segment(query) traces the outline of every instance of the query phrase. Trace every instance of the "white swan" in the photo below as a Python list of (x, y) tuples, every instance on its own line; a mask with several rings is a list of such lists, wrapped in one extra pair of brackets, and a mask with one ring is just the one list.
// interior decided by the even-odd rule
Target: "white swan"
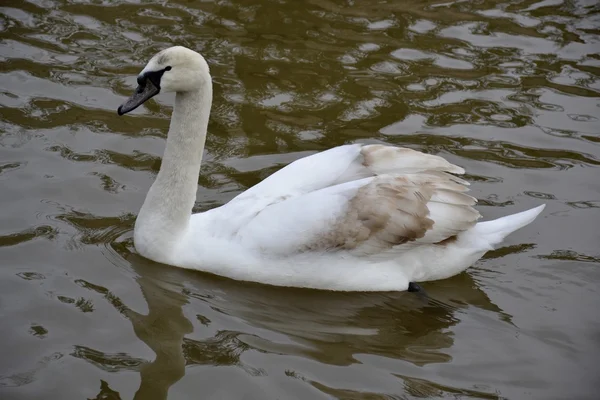
[(449, 173), (462, 174), (464, 170), (437, 156), (424, 154), (410, 149), (379, 145), (344, 145), (295, 161), (221, 207), (192, 215), (212, 100), (212, 83), (208, 65), (201, 55), (179, 45), (162, 51), (153, 57), (137, 78), (139, 86), (136, 91), (118, 110), (119, 115), (125, 114), (160, 92), (177, 92), (161, 167), (137, 218), (134, 233), (135, 247), (140, 254), (155, 261), (180, 267), (208, 272), (235, 279), (275, 285), (351, 291), (385, 291), (408, 290), (411, 283), (446, 278), (462, 272), (512, 232), (532, 222), (543, 211), (543, 206), (488, 222), (475, 223), (480, 216), (472, 207), (477, 201), (465, 193), (467, 182)]

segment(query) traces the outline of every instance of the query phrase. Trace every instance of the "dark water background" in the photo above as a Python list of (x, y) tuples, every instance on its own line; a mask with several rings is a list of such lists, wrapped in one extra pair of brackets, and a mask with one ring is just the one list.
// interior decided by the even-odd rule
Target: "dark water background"
[[(479, 398), (593, 399), (600, 388), (600, 121), (600, 8), (596, 1), (399, 1), (387, 0), (103, 1), (3, 0), (0, 8), (0, 399), (328, 399)], [(546, 203), (548, 208), (535, 223), (511, 236), (505, 245), (460, 276), (424, 285), (433, 300), (427, 304), (410, 293), (350, 294), (276, 288), (237, 282), (151, 263), (135, 254), (131, 242), (134, 218), (159, 167), (173, 98), (162, 96), (131, 116), (118, 118), (115, 109), (134, 87), (136, 74), (156, 51), (178, 43), (203, 52), (211, 66), (216, 89), (206, 155), (199, 181), (197, 210), (218, 206), (296, 158), (345, 143), (364, 141), (402, 145), (441, 155), (466, 168), (483, 215), (490, 219)]]

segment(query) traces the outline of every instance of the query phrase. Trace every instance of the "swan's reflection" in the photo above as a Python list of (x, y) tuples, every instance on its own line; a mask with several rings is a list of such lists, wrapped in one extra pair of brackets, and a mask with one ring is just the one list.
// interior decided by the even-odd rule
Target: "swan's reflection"
[[(167, 400), (169, 388), (184, 376), (186, 362), (182, 351), (184, 336), (193, 331), (193, 326), (183, 313), (183, 306), (188, 303), (186, 296), (181, 293), (181, 287), (170, 287), (165, 277), (165, 271), (168, 278), (168, 270), (153, 268), (151, 263), (130, 253), (129, 260), (138, 276), (136, 280), (148, 305), (148, 314), (144, 315), (132, 310), (117, 297), (104, 288), (91, 284), (81, 284), (85, 287), (103, 294), (110, 304), (129, 319), (138, 338), (151, 348), (156, 355), (153, 361), (149, 362), (131, 357), (125, 354), (110, 355), (82, 346), (76, 346), (73, 356), (84, 359), (102, 369), (113, 372), (126, 369), (139, 371), (141, 379), (140, 385), (134, 396), (134, 400)], [(107, 382), (101, 380), (101, 387), (96, 399), (121, 399), (120, 395), (109, 387)]]
[[(113, 243), (113, 247), (128, 263), (138, 275), (136, 279), (148, 304), (148, 315), (143, 315), (131, 310), (119, 301), (110, 302), (132, 322), (135, 334), (157, 354), (152, 362), (136, 362), (141, 376), (140, 386), (135, 395), (135, 399), (166, 399), (170, 387), (184, 376), (186, 365), (237, 365), (252, 375), (257, 369), (242, 362), (239, 357), (245, 350), (254, 349), (268, 353), (301, 355), (326, 364), (343, 365), (355, 363), (357, 354), (371, 354), (400, 359), (418, 365), (431, 363), (448, 362), (451, 357), (443, 351), (453, 346), (453, 338), (448, 328), (460, 321), (455, 313), (458, 309), (474, 306), (497, 313), (505, 320), (511, 318), (502, 313), (478, 287), (471, 275), (464, 274), (425, 286), (431, 298), (425, 300), (412, 293), (339, 293), (274, 287), (236, 281), (156, 264), (138, 256), (125, 243)], [(183, 313), (184, 305), (198, 314), (197, 331)], [(214, 317), (220, 318), (219, 327), (212, 326)], [(130, 365), (136, 364), (132, 358)]]
[[(186, 271), (180, 271), (185, 278), (187, 294), (192, 302), (198, 301), (208, 303), (210, 312), (214, 310), (244, 320), (247, 324), (243, 332), (243, 344), (267, 352), (303, 355), (327, 364), (344, 365), (355, 363), (355, 355), (360, 353), (373, 354), (401, 359), (419, 365), (435, 362), (446, 362), (451, 359), (443, 350), (452, 346), (453, 338), (447, 329), (460, 321), (455, 312), (462, 308), (473, 306), (497, 313), (502, 320), (510, 320), (510, 316), (503, 313), (478, 286), (471, 275), (463, 274), (447, 280), (426, 285), (430, 298), (425, 299), (408, 292), (382, 293), (343, 293), (274, 287), (233, 281)], [(261, 328), (290, 339), (279, 342), (262, 338), (261, 333), (256, 331)]]
[(166, 399), (170, 387), (185, 375), (185, 361), (182, 350), (183, 339), (185, 335), (192, 332), (193, 327), (189, 320), (183, 315), (183, 306), (188, 303), (185, 296), (161, 284), (161, 280), (153, 274), (155, 269), (144, 269), (139, 266), (135, 270), (140, 275), (137, 280), (148, 306), (148, 315), (143, 315), (130, 310), (126, 313), (132, 324), (136, 335), (154, 351), (156, 356), (153, 362), (142, 365), (140, 369), (141, 381), (140, 386), (133, 399), (137, 400), (148, 399)]

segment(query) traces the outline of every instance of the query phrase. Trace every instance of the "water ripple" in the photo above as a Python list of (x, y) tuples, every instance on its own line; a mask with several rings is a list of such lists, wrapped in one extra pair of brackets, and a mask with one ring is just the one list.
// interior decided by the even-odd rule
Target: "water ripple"
[[(312, 0), (300, 4), (291, 0), (207, 1), (128, 1), (34, 0), (0, 6), (0, 211), (0, 258), (0, 312), (6, 321), (0, 329), (6, 363), (0, 362), (0, 391), (4, 397), (165, 399), (197, 393), (217, 397), (376, 398), (435, 397), (514, 398), (524, 397), (585, 397), (597, 391), (593, 373), (598, 354), (594, 334), (600, 327), (588, 311), (597, 308), (599, 183), (597, 177), (600, 160), (600, 12), (597, 2), (553, 0), (519, 2)], [(397, 294), (350, 295), (278, 289), (242, 283), (157, 265), (137, 256), (131, 238), (135, 215), (160, 165), (173, 97), (158, 97), (125, 118), (116, 117), (115, 109), (136, 85), (135, 77), (151, 54), (176, 43), (201, 51), (210, 64), (214, 82), (214, 101), (195, 211), (216, 207), (295, 159), (337, 145), (358, 141), (401, 145), (440, 155), (466, 168), (483, 215), (491, 218), (546, 202), (548, 213), (466, 273), (428, 286), (430, 303)]]

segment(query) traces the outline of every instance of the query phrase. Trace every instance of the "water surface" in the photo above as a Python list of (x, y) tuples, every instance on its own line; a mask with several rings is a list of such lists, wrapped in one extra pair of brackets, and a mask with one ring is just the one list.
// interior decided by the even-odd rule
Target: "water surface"
[[(0, 395), (4, 399), (320, 399), (489, 398), (592, 399), (600, 388), (597, 365), (600, 354), (600, 176), (600, 9), (596, 1), (559, 0), (498, 2), (358, 0), (88, 1), (31, 0), (2, 2), (0, 12)], [(440, 155), (466, 168), (484, 218), (493, 218), (547, 203), (546, 211), (535, 223), (512, 235), (502, 247), (456, 278), (424, 284), (432, 300), (428, 302), (410, 293), (333, 293), (250, 284), (155, 264), (138, 256), (131, 243), (134, 218), (159, 168), (173, 99), (164, 95), (123, 118), (115, 110), (135, 86), (135, 76), (154, 52), (178, 43), (202, 52), (210, 64), (216, 88), (207, 147), (198, 187), (197, 211), (217, 207), (297, 158), (341, 144), (359, 142), (396, 144)]]

